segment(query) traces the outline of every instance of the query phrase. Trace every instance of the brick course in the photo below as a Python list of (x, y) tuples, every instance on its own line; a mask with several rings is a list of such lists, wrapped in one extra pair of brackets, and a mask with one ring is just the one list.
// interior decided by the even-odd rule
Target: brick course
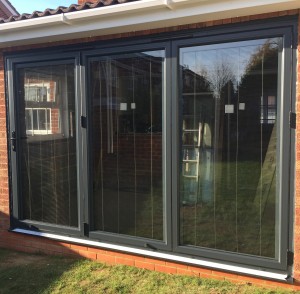
[[(64, 42), (57, 42), (6, 48), (0, 51), (0, 141), (0, 231), (0, 247), (4, 247), (26, 252), (40, 252), (48, 254), (76, 256), (80, 256), (112, 264), (124, 264), (152, 270), (174, 274), (179, 274), (196, 276), (202, 278), (211, 278), (239, 283), (251, 283), (272, 288), (277, 287), (284, 287), (296, 290), (300, 290), (300, 186), (300, 107), (299, 103), (300, 99), (300, 71), (297, 69), (297, 93), (296, 91), (297, 111), (296, 150), (297, 149), (295, 191), (295, 228), (294, 232), (295, 246), (294, 274), (295, 284), (291, 285), (247, 276), (236, 273), (225, 273), (220, 271), (193, 266), (130, 254), (116, 252), (111, 250), (101, 249), (55, 241), (43, 238), (22, 235), (8, 232), (9, 224), (9, 200), (8, 167), (7, 147), (6, 144), (7, 136), (5, 114), (5, 91), (3, 52), (13, 52), (35, 48), (40, 48), (52, 46), (72, 44), (121, 38), (126, 37), (140, 36), (165, 32), (170, 32), (178, 30), (201, 28), (232, 23), (239, 23), (251, 20), (264, 19), (277, 17), (285, 15), (300, 15), (298, 10), (288, 11), (234, 18), (187, 25), (182, 26), (118, 34), (73, 40)], [(300, 59), (300, 46), (298, 46), (297, 54)], [(298, 42), (300, 44), (300, 33)], [(79, 0), (80, 3), (84, 2)]]

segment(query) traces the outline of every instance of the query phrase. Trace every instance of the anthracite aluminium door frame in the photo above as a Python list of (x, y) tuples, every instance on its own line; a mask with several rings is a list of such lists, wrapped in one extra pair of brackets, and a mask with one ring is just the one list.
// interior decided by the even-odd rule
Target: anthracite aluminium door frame
[[(289, 221), (288, 216), (290, 215), (289, 206), (290, 190), (289, 192), (290, 157), (291, 147), (290, 143), (291, 139), (291, 130), (289, 124), (289, 116), (291, 109), (291, 90), (293, 52), (292, 45), (293, 32), (291, 28), (277, 28), (230, 34), (223, 34), (212, 36), (205, 36), (197, 38), (174, 41), (172, 47), (172, 56), (177, 56), (178, 58), (173, 60), (172, 65), (172, 79), (173, 83), (172, 92), (173, 101), (172, 108), (172, 144), (173, 148), (172, 152), (172, 187), (173, 201), (172, 206), (173, 224), (173, 251), (182, 254), (188, 254), (210, 259), (222, 260), (226, 262), (245, 264), (252, 266), (258, 266), (280, 270), (287, 270), (287, 251), (289, 248)], [(280, 96), (278, 100), (278, 118), (277, 133), (279, 133), (279, 139), (277, 139), (277, 155), (280, 171), (280, 178), (277, 182), (277, 187), (279, 191), (279, 251), (278, 260), (250, 255), (234, 253), (220, 250), (199, 247), (179, 245), (179, 182), (180, 150), (179, 146), (180, 142), (180, 112), (179, 95), (180, 91), (179, 86), (180, 82), (179, 69), (179, 52), (180, 48), (205, 45), (210, 45), (267, 38), (273, 37), (283, 37), (283, 50), (279, 54), (280, 82), (278, 86), (278, 92)]]
[[(83, 236), (83, 228), (81, 219), (82, 215), (80, 199), (84, 192), (82, 184), (80, 182), (80, 171), (83, 164), (81, 156), (82, 150), (81, 142), (82, 132), (80, 122), (81, 104), (82, 100), (80, 96), (80, 92), (78, 87), (80, 79), (79, 71), (78, 73), (80, 57), (78, 53), (72, 53), (50, 54), (46, 55), (42, 54), (31, 56), (26, 55), (22, 56), (10, 57), (6, 59), (7, 81), (8, 99), (7, 103), (8, 107), (9, 126), (8, 124), (10, 171), (10, 181), (12, 202), (11, 215), (11, 227), (26, 229), (37, 231), (45, 231), (66, 234), (73, 236)], [(20, 168), (21, 144), (20, 140), (26, 138), (21, 138), (20, 129), (20, 121), (18, 118), (19, 103), (18, 88), (19, 88), (17, 76), (20, 69), (39, 66), (56, 65), (63, 64), (74, 64), (74, 75), (75, 79), (74, 84), (76, 85), (75, 94), (76, 140), (77, 181), (78, 225), (78, 227), (70, 227), (30, 220), (22, 220), (22, 208), (21, 173)], [(16, 152), (12, 147), (12, 136), (14, 131), (16, 135), (15, 138)]]
[[(92, 164), (88, 166), (88, 193), (89, 197), (85, 199), (85, 214), (89, 216), (88, 220), (89, 236), (93, 239), (103, 240), (114, 243), (119, 243), (125, 245), (135, 246), (158, 250), (170, 250), (171, 248), (171, 187), (171, 171), (170, 167), (171, 157), (171, 99), (170, 95), (171, 83), (170, 52), (170, 42), (161, 42), (149, 44), (126, 46), (126, 42), (123, 47), (115, 47), (90, 51), (83, 54), (83, 62), (85, 70), (86, 83), (90, 83), (89, 65), (92, 61), (96, 61), (103, 57), (116, 56), (123, 54), (138, 53), (146, 51), (165, 50), (165, 55), (162, 100), (162, 112), (163, 132), (162, 139), (163, 161), (162, 159), (164, 184), (163, 191), (164, 215), (163, 219), (164, 225), (164, 239), (163, 241), (106, 232), (93, 230), (93, 212), (91, 208), (93, 188), (93, 177)], [(88, 85), (85, 92), (87, 104), (87, 131), (88, 143), (87, 162), (92, 163), (92, 146), (93, 139), (92, 112), (90, 87)]]
[[(13, 151), (9, 139), (9, 158), (11, 202), (11, 227), (32, 230), (52, 232), (59, 234), (75, 236), (125, 245), (137, 247), (144, 247), (161, 252), (175, 253), (177, 255), (245, 265), (255, 268), (275, 269), (279, 271), (287, 271), (287, 261), (286, 254), (287, 250), (292, 251), (294, 174), (295, 142), (295, 130), (291, 130), (289, 124), (289, 111), (295, 111), (295, 97), (296, 77), (295, 72), (297, 33), (297, 17), (285, 17), (266, 20), (262, 20), (238, 24), (232, 24), (201, 29), (186, 30), (143, 37), (103, 41), (85, 45), (72, 45), (53, 48), (53, 50), (41, 49), (21, 53), (7, 54), (5, 66), (7, 74), (6, 79), (8, 114), (8, 137), (11, 138), (12, 132), (18, 129), (16, 72), (19, 68), (53, 63), (74, 62), (76, 93), (77, 158), (78, 176), (78, 228), (71, 228), (30, 221), (20, 221), (20, 212), (21, 194), (19, 190), (20, 177), (18, 171), (18, 152)], [(178, 174), (179, 160), (179, 133), (180, 129), (179, 120), (178, 74), (179, 48), (186, 47), (265, 38), (270, 37), (283, 37), (284, 43), (284, 55), (281, 73), (282, 77), (280, 106), (278, 114), (279, 130), (281, 136), (278, 155), (283, 166), (279, 186), (281, 191), (280, 248), (279, 261), (243, 254), (232, 253), (219, 250), (200, 248), (194, 248), (190, 246), (179, 246), (178, 226), (179, 214)], [(164, 161), (165, 197), (165, 242), (148, 239), (92, 231), (92, 217), (90, 205), (92, 197), (91, 145), (92, 141), (91, 105), (89, 89), (88, 63), (102, 56), (116, 55), (124, 53), (132, 53), (160, 49), (166, 49), (165, 82), (163, 112), (164, 134), (163, 143), (165, 155)], [(82, 128), (81, 117), (87, 118), (87, 127)], [(20, 144), (17, 131), (17, 149)]]

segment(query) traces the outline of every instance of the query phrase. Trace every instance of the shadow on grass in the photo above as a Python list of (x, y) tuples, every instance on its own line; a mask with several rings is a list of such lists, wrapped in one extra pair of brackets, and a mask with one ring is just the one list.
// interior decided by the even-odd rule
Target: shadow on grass
[(3, 249), (0, 249), (0, 294), (9, 293), (20, 293), (24, 294), (29, 293), (48, 293), (47, 289), (50, 289), (62, 275), (72, 269), (79, 261), (76, 259), (57, 257), (51, 257), (39, 254), (35, 255), (26, 254), (26, 253), (15, 252)]
[(286, 290), (276, 290), (260, 288), (245, 284), (233, 284), (228, 281), (221, 281), (184, 276), (171, 275), (124, 266), (110, 266), (100, 263), (87, 260), (79, 260), (67, 258), (53, 257), (42, 255), (27, 254), (0, 249), (0, 294), (12, 293), (16, 294), (20, 293), (24, 294), (31, 293), (57, 294), (64, 293), (109, 293), (113, 294), (117, 293), (144, 294), (194, 293), (201, 294), (211, 293), (220, 294), (252, 294), (297, 293)]

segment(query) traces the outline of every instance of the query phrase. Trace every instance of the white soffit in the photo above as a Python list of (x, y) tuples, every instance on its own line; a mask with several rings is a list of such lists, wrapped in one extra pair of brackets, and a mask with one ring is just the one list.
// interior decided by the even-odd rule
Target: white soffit
[(143, 0), (138, 1), (68, 13), (0, 24), (0, 48), (16, 45), (23, 45), (66, 40), (74, 38), (89, 37), (112, 34), (144, 30), (195, 23), (199, 22), (259, 14), (300, 8), (300, 0), (193, 0)]

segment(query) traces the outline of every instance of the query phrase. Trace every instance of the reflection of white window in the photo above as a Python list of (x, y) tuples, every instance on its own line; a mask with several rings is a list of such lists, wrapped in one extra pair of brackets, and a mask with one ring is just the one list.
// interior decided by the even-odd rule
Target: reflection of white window
[(52, 94), (51, 92), (50, 83), (27, 83), (29, 84), (25, 84), (25, 101), (40, 102), (47, 102), (54, 101), (54, 99), (51, 99), (51, 93), (53, 97), (54, 97), (54, 88), (53, 90), (52, 88), (53, 92)]
[(268, 96), (265, 102), (263, 96), (261, 99), (261, 123), (268, 124), (274, 124), (276, 120), (276, 112), (277, 108), (276, 103), (276, 97), (274, 96)]
[(25, 110), (26, 126), (26, 134), (29, 135), (43, 135), (52, 134), (51, 123), (51, 108), (26, 108)]

